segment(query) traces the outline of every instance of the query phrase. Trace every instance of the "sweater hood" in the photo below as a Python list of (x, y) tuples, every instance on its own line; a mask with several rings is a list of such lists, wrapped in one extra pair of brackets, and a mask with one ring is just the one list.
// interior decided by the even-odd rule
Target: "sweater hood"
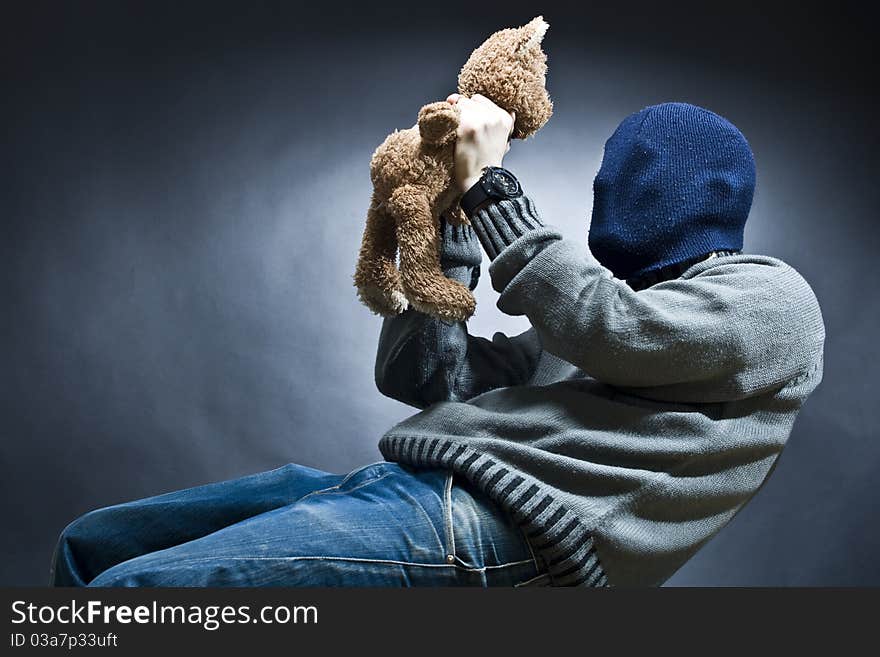
[(594, 181), (594, 201), (588, 244), (594, 256), (619, 279), (632, 278), (718, 250), (742, 250), (745, 225), (751, 205), (755, 186), (755, 166), (753, 156), (745, 137), (732, 123), (711, 111), (685, 103), (666, 103), (648, 107), (627, 117), (618, 127), (606, 143), (601, 167)]

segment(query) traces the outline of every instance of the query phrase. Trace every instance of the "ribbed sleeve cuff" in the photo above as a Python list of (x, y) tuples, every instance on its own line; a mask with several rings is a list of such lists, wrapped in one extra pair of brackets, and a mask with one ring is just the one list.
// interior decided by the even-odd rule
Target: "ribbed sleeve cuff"
[(467, 225), (455, 225), (444, 221), (442, 226), (441, 243), (441, 261), (446, 265), (463, 265), (472, 266), (479, 265), (482, 261), (482, 256), (478, 239), (472, 227)]
[(529, 232), (544, 226), (542, 221), (530, 198), (525, 194), (517, 198), (493, 201), (477, 210), (470, 218), (473, 228), (490, 260), (494, 260), (503, 250), (517, 239)]
[(483, 257), (481, 251), (479, 240), (471, 226), (465, 225), (454, 225), (442, 217), (440, 255), (440, 263), (446, 277), (457, 281), (467, 286), (472, 291), (476, 288), (480, 274), (480, 266)]

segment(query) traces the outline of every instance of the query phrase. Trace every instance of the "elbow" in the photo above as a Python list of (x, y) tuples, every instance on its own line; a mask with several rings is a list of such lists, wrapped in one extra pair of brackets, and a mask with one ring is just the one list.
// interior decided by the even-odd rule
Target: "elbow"
[(394, 399), (397, 399), (397, 392), (389, 383), (388, 379), (378, 373), (377, 374), (374, 379), (377, 390), (384, 396)]
[(394, 376), (384, 368), (377, 366), (374, 377), (374, 381), (377, 389), (382, 395), (386, 397), (420, 410), (426, 408), (429, 404), (420, 397), (419, 392), (414, 386), (403, 385), (399, 377)]
[(374, 382), (377, 389), (382, 395), (394, 399), (399, 399), (398, 389), (393, 384), (393, 377), (389, 375), (385, 366), (381, 362), (377, 361), (374, 371)]
[(393, 400), (409, 404), (410, 402), (403, 393), (401, 389), (392, 384), (390, 378), (377, 375), (375, 378), (376, 389), (384, 396)]
[(399, 349), (390, 349), (390, 345), (383, 342), (380, 345), (376, 355), (374, 366), (374, 382), (377, 389), (382, 395), (394, 399), (398, 399), (399, 395), (398, 391), (403, 388), (400, 384), (401, 376), (398, 357), (399, 355)]

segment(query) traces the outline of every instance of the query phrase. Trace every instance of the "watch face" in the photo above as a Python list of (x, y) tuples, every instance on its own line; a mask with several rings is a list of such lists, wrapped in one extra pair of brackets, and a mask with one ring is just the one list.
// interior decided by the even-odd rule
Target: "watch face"
[(501, 193), (510, 197), (517, 195), (520, 190), (519, 182), (510, 174), (505, 171), (496, 169), (492, 171), (491, 180), (492, 186), (496, 188)]

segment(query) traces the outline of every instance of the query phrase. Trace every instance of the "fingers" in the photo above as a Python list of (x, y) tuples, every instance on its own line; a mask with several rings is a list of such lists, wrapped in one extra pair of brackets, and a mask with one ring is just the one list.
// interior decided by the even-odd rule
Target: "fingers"
[(470, 99), (475, 102), (490, 107), (498, 107), (495, 103), (488, 98), (480, 94), (473, 94)]
[(468, 113), (474, 113), (477, 106), (472, 99), (462, 95), (456, 94), (450, 95), (455, 97), (453, 101), (446, 100), (456, 106), (461, 110)]
[(494, 123), (496, 126), (503, 125), (506, 129), (508, 143), (504, 152), (508, 152), (510, 148), (510, 141), (515, 130), (516, 112), (505, 110), (497, 105), (490, 99), (480, 94), (475, 94), (469, 98), (457, 93), (448, 95), (446, 101), (457, 106), (461, 113), (461, 120), (457, 131), (459, 139), (475, 136), (478, 129), (484, 129)]
[(497, 110), (504, 111), (512, 117), (515, 121), (515, 111), (507, 112), (500, 107), (496, 104), (490, 99), (480, 94), (474, 94), (471, 98), (473, 101), (494, 109)]
[(495, 111), (503, 112), (509, 116), (511, 120), (510, 133), (512, 134), (515, 121), (515, 112), (511, 111), (509, 112), (501, 108), (488, 98), (480, 94), (474, 94), (471, 98), (472, 101), (488, 108), (491, 108)]
[(453, 104), (459, 104), (457, 103), (465, 104), (473, 102), (493, 107), (497, 107), (491, 100), (479, 94), (475, 94), (469, 98), (457, 93), (453, 93), (446, 97), (446, 102)]
[[(479, 104), (495, 110), (505, 111), (497, 105), (490, 99), (480, 94), (475, 94), (469, 98), (457, 93), (453, 93), (448, 96), (446, 101), (452, 104), (460, 104), (465, 105), (471, 103)], [(515, 112), (507, 112), (514, 121), (515, 119)]]

